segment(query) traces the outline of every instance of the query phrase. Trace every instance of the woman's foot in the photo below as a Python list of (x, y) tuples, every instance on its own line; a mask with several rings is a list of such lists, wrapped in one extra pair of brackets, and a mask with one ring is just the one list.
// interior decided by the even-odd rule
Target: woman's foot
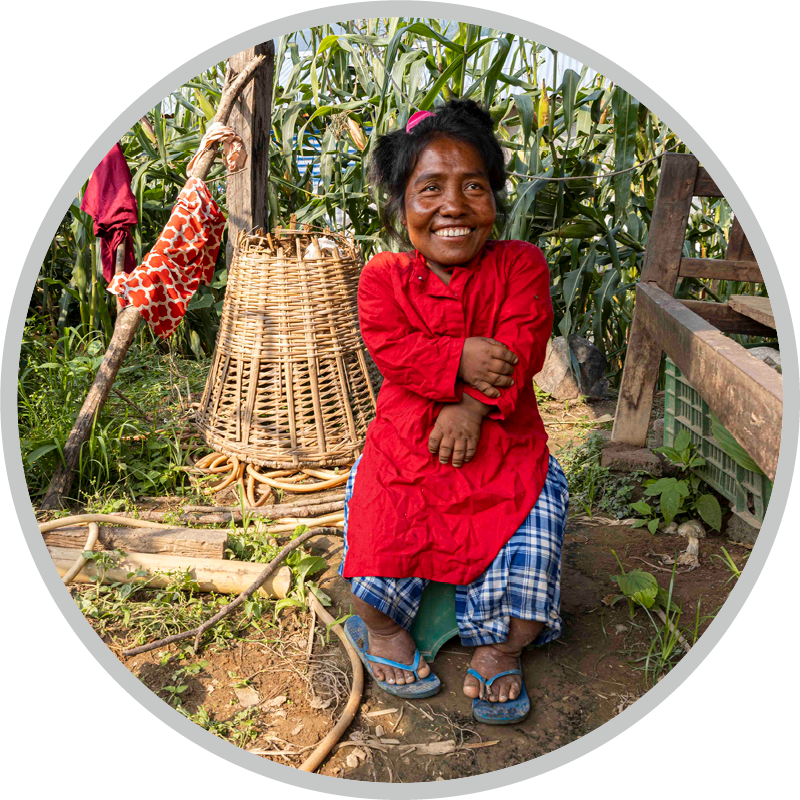
[[(396, 623), (389, 617), (358, 598), (353, 598), (355, 609), (367, 627), (369, 638), (368, 654), (403, 664), (413, 664), (417, 647), (410, 633)], [(378, 680), (394, 685), (403, 685), (412, 683), (416, 680), (413, 672), (399, 669), (375, 662), (370, 662), (373, 675)], [(424, 678), (430, 675), (430, 668), (421, 657), (417, 671), (419, 677)]]
[[(508, 651), (506, 643), (476, 646), (470, 666), (487, 681), (499, 673), (518, 668), (521, 650), (515, 651)], [(522, 683), (521, 675), (509, 675), (498, 679), (490, 687), (486, 687), (485, 700), (503, 703), (509, 700), (515, 700), (520, 694)], [(464, 679), (463, 691), (466, 696), (474, 699), (480, 697), (480, 685), (478, 679), (468, 674)]]
[[(518, 668), (521, 651), (536, 638), (544, 628), (544, 624), (536, 621), (518, 619), (511, 617), (509, 625), (509, 632), (505, 642), (491, 644), (476, 647), (470, 666), (487, 681), (499, 673)], [(484, 699), (493, 702), (505, 702), (518, 699), (521, 691), (522, 679), (520, 675), (509, 675), (495, 681), (491, 687), (487, 687)], [(463, 691), (466, 696), (474, 699), (480, 697), (480, 685), (478, 679), (468, 674), (465, 678)]]

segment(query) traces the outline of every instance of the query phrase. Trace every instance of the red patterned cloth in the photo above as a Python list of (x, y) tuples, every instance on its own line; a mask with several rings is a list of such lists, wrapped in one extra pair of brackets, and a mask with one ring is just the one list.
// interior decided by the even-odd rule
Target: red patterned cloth
[(131, 189), (131, 172), (118, 142), (103, 159), (91, 175), (80, 208), (92, 217), (95, 236), (101, 240), (101, 259), (104, 276), (107, 282), (111, 281), (115, 273), (116, 250), (121, 244), (125, 244), (124, 272), (129, 273), (135, 269), (136, 264), (130, 227), (138, 222), (138, 205)]
[(123, 307), (132, 304), (138, 308), (147, 322), (156, 334), (163, 338), (171, 336), (185, 314), (187, 305), (201, 283), (208, 284), (212, 277), (225, 223), (225, 219), (202, 179), (192, 178), (187, 181), (176, 202), (169, 221), (155, 245), (142, 262), (130, 275), (118, 274), (110, 284), (107, 290), (120, 297)]

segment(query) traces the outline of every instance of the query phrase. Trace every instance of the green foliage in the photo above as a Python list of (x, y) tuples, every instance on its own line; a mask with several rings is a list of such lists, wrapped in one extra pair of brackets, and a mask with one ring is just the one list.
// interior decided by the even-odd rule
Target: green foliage
[[(622, 574), (611, 576), (622, 592), (611, 600), (611, 606), (623, 599), (627, 600), (631, 619), (633, 619), (637, 608), (643, 608), (651, 624), (650, 638), (646, 645), (646, 653), (635, 660), (642, 665), (648, 685), (652, 686), (677, 663), (683, 654), (679, 624), (682, 612), (680, 606), (673, 601), (675, 572), (676, 565), (673, 565), (669, 586), (665, 589), (659, 585), (655, 576), (637, 568), (626, 572), (616, 552), (611, 549)], [(694, 640), (696, 641), (700, 620), (698, 602), (697, 617), (694, 632)]]
[[(144, 494), (192, 493), (185, 469), (185, 454), (180, 437), (185, 421), (185, 408), (177, 393), (186, 391), (187, 384), (197, 396), (204, 386), (207, 363), (174, 358), (163, 346), (140, 336), (130, 349), (114, 386), (114, 391), (94, 423), (89, 439), (82, 448), (73, 487), (73, 499), (105, 505)], [(33, 502), (43, 494), (63, 451), (63, 447), (104, 355), (104, 343), (100, 331), (84, 335), (70, 326), (61, 333), (46, 328), (46, 321), (32, 318), (27, 321), (23, 334), (18, 382), (18, 425), (26, 480)]]
[(591, 432), (579, 444), (566, 447), (559, 452), (557, 457), (566, 477), (569, 486), (571, 503), (576, 503), (590, 516), (597, 512), (608, 514), (617, 518), (622, 518), (628, 513), (630, 498), (638, 480), (646, 473), (635, 473), (623, 476), (613, 475), (608, 468), (601, 466), (603, 439), (597, 432)]
[[(300, 223), (349, 228), (368, 258), (379, 249), (391, 249), (376, 215), (384, 198), (371, 198), (367, 164), (379, 135), (403, 127), (415, 110), (434, 108), (453, 97), (471, 97), (489, 106), (501, 142), (509, 154), (508, 213), (498, 221), (495, 236), (533, 241), (543, 248), (551, 268), (555, 332), (588, 336), (609, 357), (611, 381), (618, 381), (634, 304), (633, 286), (640, 274), (660, 167), (655, 157), (666, 151), (688, 152), (678, 137), (625, 90), (599, 75), (587, 82), (585, 71), (566, 70), (560, 82), (556, 80), (559, 53), (553, 53), (554, 73), (543, 74), (544, 45), (497, 29), (427, 18), (358, 19), (287, 34), (278, 40), (269, 155), (269, 224), (286, 224), (294, 213)], [(122, 146), (133, 173), (132, 187), (139, 203), (140, 220), (134, 231), (135, 256), (139, 262), (156, 241), (185, 178), (185, 168), (219, 102), (226, 65), (217, 63), (170, 94), (122, 136)], [(114, 303), (97, 274), (98, 254), (90, 219), (75, 204), (67, 211), (44, 262), (30, 307), (60, 329), (69, 324), (84, 334), (100, 331), (105, 342), (110, 334)], [(200, 358), (212, 351), (227, 277), (224, 241), (213, 283), (199, 292), (173, 338), (175, 351)], [(723, 258), (731, 219), (730, 206), (721, 198), (695, 198), (684, 254)], [(218, 159), (208, 183), (215, 198), (225, 212), (225, 166)], [(677, 291), (680, 297), (711, 297), (710, 283), (683, 278)], [(724, 280), (713, 292), (720, 300), (744, 287)], [(593, 180), (593, 176), (638, 165), (643, 165), (613, 178)], [(542, 176), (578, 178), (567, 182), (542, 181)], [(291, 65), (289, 76), (280, 81), (281, 64)], [(311, 174), (315, 169), (321, 178), (317, 186)]]
[(647, 526), (651, 533), (655, 533), (661, 521), (668, 524), (679, 518), (690, 517), (698, 514), (704, 522), (715, 530), (721, 531), (722, 513), (719, 502), (715, 496), (707, 492), (701, 493), (701, 480), (698, 476), (688, 473), (690, 469), (705, 465), (705, 460), (696, 453), (696, 446), (691, 441), (689, 433), (685, 430), (680, 430), (672, 447), (657, 448), (657, 452), (663, 453), (669, 461), (681, 469), (678, 477), (665, 477), (658, 479), (649, 479), (644, 482), (644, 493), (647, 497), (658, 498), (658, 509), (643, 500), (631, 504), (631, 508), (642, 516), (634, 522), (633, 527)]

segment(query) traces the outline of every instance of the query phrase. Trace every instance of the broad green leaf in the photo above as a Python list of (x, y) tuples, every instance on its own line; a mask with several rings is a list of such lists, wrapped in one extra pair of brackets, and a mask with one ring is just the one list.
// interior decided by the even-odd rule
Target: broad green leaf
[(39, 458), (48, 453), (59, 449), (59, 445), (54, 443), (41, 446), (37, 448), (27, 456), (26, 461), (29, 465), (33, 465)]
[(673, 485), (662, 492), (660, 500), (660, 504), (662, 515), (668, 525), (680, 511), (682, 503), (682, 499), (677, 487)]
[(674, 489), (677, 479), (673, 477), (666, 477), (657, 480), (653, 483), (646, 486), (644, 490), (644, 493), (649, 496), (657, 495), (669, 489)]
[(638, 501), (630, 504), (632, 508), (639, 513), (648, 516), (652, 514), (652, 510), (651, 506), (647, 503), (643, 501)]
[(678, 451), (682, 451), (689, 447), (691, 443), (691, 437), (688, 431), (684, 428), (678, 432), (673, 443), (673, 447)]
[[(636, 150), (636, 136), (638, 128), (639, 102), (620, 87), (616, 86), (612, 100), (612, 108), (614, 119), (614, 149), (615, 153), (614, 172), (628, 169), (634, 165)], [(614, 176), (615, 206), (615, 219), (624, 220), (627, 216), (630, 202), (631, 188), (634, 171)]]
[(711, 418), (711, 426), (712, 434), (720, 447), (734, 462), (746, 469), (761, 475), (764, 474), (758, 465), (716, 417), (712, 413)]
[(720, 505), (717, 499), (712, 494), (704, 494), (699, 497), (696, 502), (696, 506), (697, 510), (704, 522), (717, 531), (721, 531), (722, 513)]
[(613, 576), (623, 594), (634, 602), (648, 609), (653, 605), (659, 588), (656, 578), (651, 574), (637, 568), (624, 575)]
[(658, 528), (658, 520), (659, 519), (655, 518), (648, 521), (647, 526), (651, 534), (655, 534)]

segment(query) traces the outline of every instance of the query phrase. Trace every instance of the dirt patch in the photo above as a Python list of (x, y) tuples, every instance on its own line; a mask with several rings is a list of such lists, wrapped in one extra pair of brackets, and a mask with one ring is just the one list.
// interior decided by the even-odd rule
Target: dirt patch
[[(563, 552), (562, 593), (563, 630), (561, 639), (523, 654), (522, 667), (533, 710), (523, 724), (486, 727), (471, 719), (471, 702), (460, 690), (472, 652), (453, 639), (440, 650), (432, 666), (444, 685), (441, 693), (425, 701), (411, 703), (383, 694), (368, 677), (360, 713), (321, 768), (320, 774), (364, 781), (417, 782), (454, 779), (498, 770), (536, 758), (584, 736), (635, 702), (685, 654), (680, 645), (671, 650), (662, 664), (656, 664), (651, 650), (659, 621), (638, 608), (632, 618), (626, 601), (609, 605), (618, 589), (610, 576), (620, 573), (614, 551), (627, 571), (639, 568), (654, 574), (662, 587), (668, 588), (672, 574), (659, 555), (675, 555), (684, 541), (580, 513), (568, 523)], [(211, 732), (276, 763), (298, 767), (336, 722), (351, 686), (349, 661), (335, 636), (328, 640), (324, 626), (316, 625), (311, 658), (308, 654), (310, 613), (289, 607), (274, 620), (262, 620), (228, 643), (207, 647), (196, 657), (184, 643), (121, 661), (155, 693)], [(722, 560), (712, 558), (724, 545), (739, 570), (746, 564), (748, 549), (712, 534), (702, 544), (699, 569), (675, 574), (673, 596), (682, 611), (679, 624), (690, 645), (704, 631), (726, 599), (736, 579)], [(554, 454), (583, 440), (591, 430), (611, 424), (596, 422), (614, 414), (614, 401), (586, 404), (542, 403)], [(325, 556), (329, 568), (315, 579), (332, 600), (331, 613), (338, 617), (351, 611), (348, 585), (335, 574), (343, 552), (341, 538), (321, 535), (308, 541), (310, 552)], [(118, 655), (122, 647), (106, 627), (103, 639)], [(175, 505), (174, 498), (160, 498), (149, 507)]]

